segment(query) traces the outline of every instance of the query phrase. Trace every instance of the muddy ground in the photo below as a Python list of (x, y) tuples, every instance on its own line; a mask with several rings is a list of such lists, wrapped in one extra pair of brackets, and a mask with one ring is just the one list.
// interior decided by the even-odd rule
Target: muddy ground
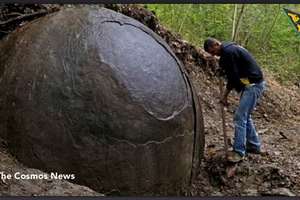
[[(202, 99), (204, 114), (206, 138), (206, 144), (205, 157), (201, 167), (201, 172), (198, 177), (198, 179), (193, 185), (192, 195), (209, 196), (214, 195), (218, 196), (229, 195), (237, 196), (242, 195), (249, 196), (272, 195), (280, 195), (289, 196), (300, 195), (300, 135), (300, 119), (298, 114), (290, 110), (285, 111), (279, 111), (290, 104), (294, 105), (293, 109), (297, 106), (299, 109), (299, 88), (288, 89), (284, 87), (277, 85), (272, 78), (266, 78), (269, 85), (253, 116), (258, 132), (261, 137), (263, 149), (266, 151), (266, 155), (261, 156), (259, 155), (249, 154), (244, 161), (236, 165), (231, 165), (225, 161), (224, 154), (224, 146), (220, 110), (217, 100), (218, 92), (217, 88), (205, 87), (196, 74), (193, 79)], [(229, 100), (230, 105), (226, 111), (227, 132), (232, 142), (233, 134), (233, 114), (238, 102), (239, 96), (236, 94), (232, 94)], [(280, 104), (273, 108), (273, 104), (267, 105), (272, 98)], [(289, 101), (290, 97), (293, 100)], [(281, 97), (278, 98), (276, 94)]]
[[(268, 152), (264, 156), (249, 154), (244, 161), (236, 165), (232, 165), (226, 162), (224, 158), (223, 141), (219, 101), (218, 79), (215, 75), (216, 69), (215, 62), (200, 48), (194, 46), (182, 40), (180, 36), (170, 32), (160, 24), (154, 13), (142, 7), (134, 5), (105, 5), (108, 7), (138, 20), (145, 24), (165, 40), (183, 63), (189, 76), (193, 82), (202, 105), (205, 124), (206, 144), (205, 155), (199, 170), (201, 172), (193, 183), (192, 190), (185, 195), (200, 196), (254, 196), (271, 195), (300, 196), (300, 95), (300, 89), (298, 85), (281, 86), (268, 71), (264, 72), (268, 87), (254, 113), (253, 117), (262, 140), (263, 148)], [(31, 182), (1, 181), (0, 186), (0, 194), (6, 195), (102, 195), (87, 188), (66, 182), (47, 182), (35, 181)], [(1, 171), (9, 172), (21, 170), (29, 171), (34, 169), (29, 169), (16, 161), (7, 151), (4, 140), (0, 149)], [(226, 110), (227, 133), (231, 139), (233, 135), (233, 114), (239, 99), (238, 94), (232, 93), (229, 99), (230, 106)], [(11, 23), (0, 23), (0, 30), (3, 35), (7, 34), (15, 28), (24, 25), (27, 20), (41, 16), (32, 14), (33, 17)], [(39, 9), (34, 6), (27, 8), (27, 15), (42, 10), (52, 12), (61, 6), (44, 6)], [(2, 15), (0, 20), (8, 22), (6, 18)], [(17, 13), (25, 14), (24, 9)]]

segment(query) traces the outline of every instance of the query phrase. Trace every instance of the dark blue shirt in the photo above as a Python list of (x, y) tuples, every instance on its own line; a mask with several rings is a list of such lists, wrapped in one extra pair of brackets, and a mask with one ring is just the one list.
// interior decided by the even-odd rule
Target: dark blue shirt
[(243, 90), (245, 86), (240, 80), (242, 78), (248, 78), (251, 83), (260, 83), (263, 79), (263, 74), (259, 66), (251, 54), (244, 48), (240, 46), (235, 43), (229, 42), (231, 43), (222, 43), (221, 48), (221, 52), (219, 64), (221, 68), (225, 73), (227, 80), (227, 89), (234, 89), (239, 92)]

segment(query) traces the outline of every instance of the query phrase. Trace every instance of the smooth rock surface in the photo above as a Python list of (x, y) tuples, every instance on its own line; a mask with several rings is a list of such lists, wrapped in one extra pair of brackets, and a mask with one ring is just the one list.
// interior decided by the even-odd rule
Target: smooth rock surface
[(1, 136), (8, 140), (10, 150), (19, 160), (29, 166), (45, 170), (76, 175), (75, 182), (88, 186), (100, 192), (118, 191), (122, 194), (176, 194), (188, 186), (203, 150), (204, 142), (203, 121), (197, 98), (194, 94), (191, 84), (183, 71), (183, 67), (164, 41), (142, 24), (128, 17), (106, 9), (94, 9), (83, 7), (66, 9), (35, 21), (11, 34), (0, 46), (0, 71), (1, 75), (0, 90), (0, 126)]

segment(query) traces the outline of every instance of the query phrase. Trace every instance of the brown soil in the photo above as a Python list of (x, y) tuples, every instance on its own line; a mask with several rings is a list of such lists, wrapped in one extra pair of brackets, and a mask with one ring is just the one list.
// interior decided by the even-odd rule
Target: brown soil
[[(263, 147), (268, 153), (263, 156), (249, 154), (244, 161), (236, 165), (231, 165), (226, 162), (224, 158), (222, 130), (220, 112), (218, 101), (219, 92), (218, 88), (218, 79), (215, 75), (216, 69), (215, 60), (211, 59), (202, 49), (194, 46), (185, 41), (178, 35), (172, 33), (161, 25), (155, 15), (145, 8), (135, 5), (107, 5), (105, 6), (134, 18), (146, 25), (163, 38), (169, 45), (186, 67), (186, 70), (194, 84), (198, 95), (201, 101), (205, 123), (206, 145), (205, 155), (200, 168), (198, 178), (193, 182), (191, 191), (186, 195), (199, 196), (240, 196), (283, 195), (287, 196), (300, 195), (300, 112), (300, 88), (294, 85), (289, 87), (280, 85), (272, 76), (268, 71), (264, 71), (268, 87), (254, 113), (253, 117), (260, 135), (262, 139)], [(2, 195), (31, 195), (35, 194), (42, 195), (90, 195), (98, 195), (87, 189), (87, 193), (83, 193), (73, 190), (69, 190), (69, 186), (65, 187), (59, 182), (56, 186), (60, 188), (58, 192), (41, 192), (51, 190), (53, 183), (30, 183), (32, 188), (39, 187), (43, 187), (43, 189), (30, 190), (28, 186), (24, 191), (10, 189), (18, 187), (19, 183), (13, 182), (7, 182), (0, 185), (0, 191)], [(6, 147), (0, 148), (0, 155), (1, 163), (9, 163), (1, 165), (1, 171), (10, 170), (29, 170), (16, 161), (6, 151)], [(232, 139), (233, 127), (232, 121), (234, 110), (238, 103), (239, 98), (238, 94), (232, 93), (229, 99), (230, 105), (226, 111), (227, 132)], [(19, 22), (11, 27), (16, 27), (25, 23)], [(35, 12), (33, 8), (31, 12)]]

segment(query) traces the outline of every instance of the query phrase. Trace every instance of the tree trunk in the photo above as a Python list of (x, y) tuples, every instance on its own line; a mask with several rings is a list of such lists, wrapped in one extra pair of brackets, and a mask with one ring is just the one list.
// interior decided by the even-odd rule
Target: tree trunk
[(265, 45), (269, 40), (270, 38), (269, 36), (271, 33), (273, 29), (276, 24), (278, 17), (281, 12), (281, 6), (279, 5), (278, 9), (279, 8), (277, 13), (268, 32), (267, 32), (263, 38), (262, 43), (264, 47)]
[(234, 40), (235, 30), (236, 19), (237, 13), (238, 4), (235, 4), (233, 18), (232, 27), (232, 31), (231, 40), (233, 41)]
[(245, 5), (246, 4), (242, 4), (242, 6), (238, 17), (237, 20), (235, 27), (235, 29), (232, 41), (236, 41), (238, 34), (239, 28), (241, 21), (241, 20), (243, 16)]

